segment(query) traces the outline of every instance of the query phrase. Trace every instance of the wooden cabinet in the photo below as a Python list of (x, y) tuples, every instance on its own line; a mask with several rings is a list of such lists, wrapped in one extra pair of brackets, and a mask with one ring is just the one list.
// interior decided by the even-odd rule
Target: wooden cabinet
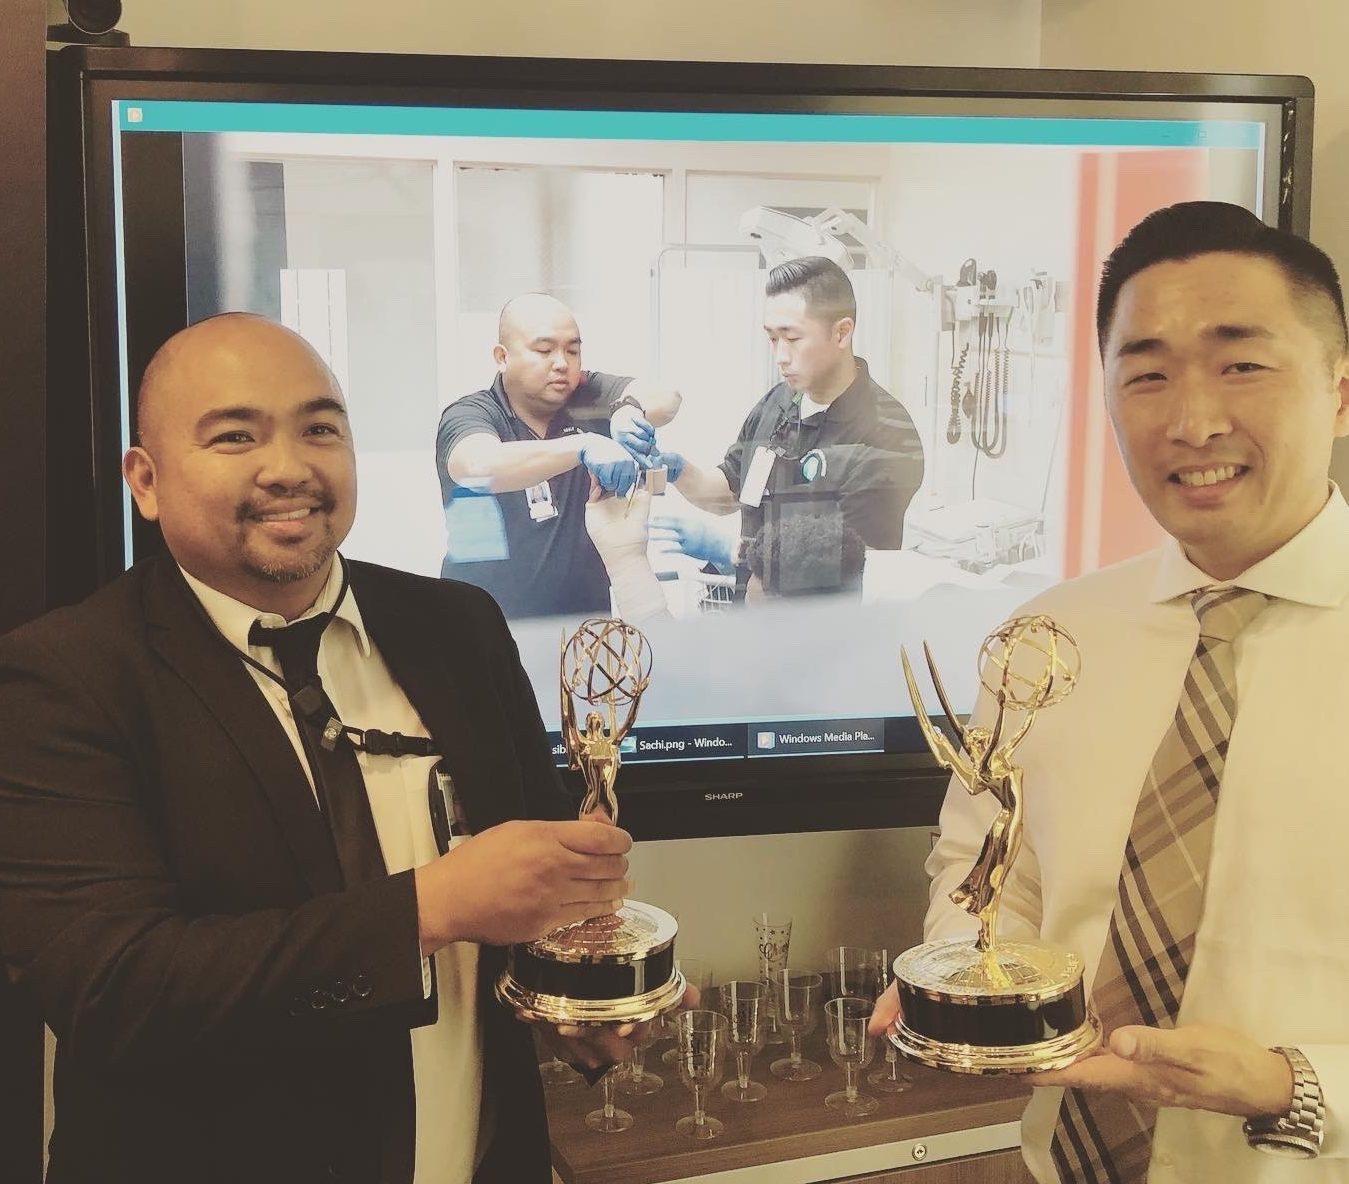
[(1034, 1184), (1033, 1179), (1023, 1164), (1019, 1149), (1003, 1151), (871, 1174), (851, 1177), (837, 1184)]
[[(768, 1072), (768, 1063), (782, 1051), (770, 1049), (755, 1059), (752, 1076), (768, 1085), (769, 1095), (759, 1103), (739, 1104), (714, 1094), (707, 1111), (724, 1122), (724, 1133), (712, 1143), (696, 1144), (673, 1129), (677, 1118), (692, 1112), (692, 1098), (673, 1069), (660, 1064), (658, 1045), (647, 1061), (666, 1083), (658, 1094), (618, 1102), (636, 1118), (632, 1129), (618, 1134), (598, 1134), (585, 1126), (584, 1115), (601, 1104), (601, 1090), (578, 1084), (547, 1093), (555, 1169), (563, 1184), (655, 1184), (696, 1180), (716, 1173), (745, 1171), (745, 1181), (791, 1184), (828, 1180), (880, 1184), (1024, 1184), (1031, 1179), (1020, 1163), (1018, 1123), (1030, 1090), (1019, 1078), (961, 1076), (904, 1065), (915, 1086), (902, 1094), (878, 1094), (878, 1112), (861, 1120), (846, 1120), (824, 1105), (824, 1096), (842, 1087), (842, 1074), (816, 1039), (809, 1039), (806, 1052), (825, 1069), (815, 1081), (797, 1084), (779, 1081)], [(749, 1169), (780, 1164), (771, 1175)]]

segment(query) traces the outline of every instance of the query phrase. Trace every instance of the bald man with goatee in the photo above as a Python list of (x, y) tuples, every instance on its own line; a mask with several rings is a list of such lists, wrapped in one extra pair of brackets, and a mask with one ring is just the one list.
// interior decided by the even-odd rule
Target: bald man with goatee
[[(338, 550), (354, 519), (356, 488), (353, 442), (341, 390), (326, 365), (302, 338), (260, 317), (230, 313), (175, 335), (148, 366), (138, 399), (138, 442), (124, 457), (124, 475), (141, 515), (159, 524), (165, 546), (77, 606), (56, 611), (0, 640), (0, 940), (9, 977), (58, 1036), (49, 1180), (55, 1184), (282, 1184), (326, 1180), (366, 1184), (547, 1184), (551, 1177), (545, 1115), (531, 1032), (491, 998), (508, 943), (533, 939), (560, 924), (610, 912), (625, 893), (629, 836), (614, 826), (575, 818), (560, 787), (537, 707), (499, 608), (478, 588), (346, 560)], [(627, 1044), (606, 1031), (597, 1040), (561, 1042), (560, 1055), (589, 1069), (619, 1058)], [(451, 795), (462, 839), (434, 829), (428, 791)], [(400, 738), (393, 752), (369, 741), (378, 732)]]
[(453, 402), (442, 414), (437, 434), (436, 462), (446, 523), (447, 549), (440, 574), (474, 583), (490, 592), (510, 618), (610, 611), (609, 583), (603, 565), (585, 529), (584, 510), (592, 489), (625, 496), (656, 456), (655, 429), (669, 422), (679, 408), (680, 394), (653, 382), (582, 369), (580, 328), (570, 308), (549, 294), (529, 293), (510, 299), (500, 313), (498, 341), (492, 352), (497, 371), (491, 386)]

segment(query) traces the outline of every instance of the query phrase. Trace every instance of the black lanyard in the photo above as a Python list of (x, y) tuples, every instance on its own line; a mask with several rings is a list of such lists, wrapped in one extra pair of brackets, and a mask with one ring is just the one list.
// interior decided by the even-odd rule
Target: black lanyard
[[(335, 716), (325, 722), (321, 719), (323, 694), (303, 695), (310, 688), (319, 691), (316, 683), (293, 689), (285, 679), (233, 643), (218, 627), (195, 594), (193, 599), (214, 633), (232, 651), (248, 665), (284, 689), (294, 711), (299, 711), (304, 717), (324, 724), (321, 744), (330, 751), (343, 736), (355, 749), (373, 756), (422, 757), (441, 755), (433, 739), (374, 729), (361, 729), (347, 725)], [(323, 633), (341, 607), (349, 590), (349, 572), (343, 556), (337, 556), (342, 572), (341, 588), (333, 606), (320, 616), (324, 617)]]
[(800, 440), (802, 428), (801, 403), (803, 397), (797, 391), (793, 395), (790, 405), (781, 411), (767, 441), (767, 446), (771, 449), (782, 459), (793, 460), (799, 459)]

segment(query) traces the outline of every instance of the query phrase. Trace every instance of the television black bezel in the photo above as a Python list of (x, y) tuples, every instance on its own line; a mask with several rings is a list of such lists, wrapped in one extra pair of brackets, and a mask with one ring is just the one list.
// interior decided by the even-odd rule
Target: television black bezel
[[(1306, 77), (1225, 74), (535, 58), (156, 48), (66, 47), (50, 54), (48, 513), (48, 585), (51, 604), (73, 602), (123, 570), (119, 361), (112, 214), (111, 101), (119, 97), (272, 101), (351, 102), (354, 87), (368, 103), (504, 106), (575, 106), (611, 109), (727, 109), (829, 112), (869, 98), (989, 98), (1280, 104), (1278, 226), (1306, 236), (1310, 222), (1313, 86)], [(935, 825), (947, 779), (925, 753), (632, 764), (624, 771), (623, 822), (638, 838), (656, 839)], [(128, 372), (136, 377), (159, 342), (186, 322), (186, 292), (175, 301), (161, 293), (128, 322)], [(151, 195), (138, 212), (160, 228), (175, 215), (172, 195)], [(161, 256), (127, 260), (129, 291), (143, 273), (146, 285), (167, 265)], [(157, 529), (135, 520), (132, 552), (144, 554), (157, 544)]]

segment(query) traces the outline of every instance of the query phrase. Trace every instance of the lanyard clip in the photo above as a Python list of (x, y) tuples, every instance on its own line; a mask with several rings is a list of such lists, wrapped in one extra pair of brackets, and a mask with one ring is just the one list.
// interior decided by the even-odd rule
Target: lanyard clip
[(358, 730), (346, 728), (336, 717), (330, 717), (324, 726), (320, 739), (321, 747), (328, 752), (333, 752), (345, 732)]

